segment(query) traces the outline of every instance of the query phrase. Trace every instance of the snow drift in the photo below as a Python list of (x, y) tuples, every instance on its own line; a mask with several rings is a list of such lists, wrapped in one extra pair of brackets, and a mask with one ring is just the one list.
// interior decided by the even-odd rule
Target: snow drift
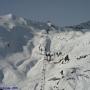
[(10, 85), (16, 86), (21, 90), (90, 90), (90, 30), (90, 26), (89, 22), (84, 23), (76, 26), (62, 27), (58, 27), (50, 22), (44, 23), (38, 22), (34, 22), (30, 20), (27, 20), (21, 17), (17, 17), (11, 14), (8, 15), (0, 16), (0, 84), (9, 86)]

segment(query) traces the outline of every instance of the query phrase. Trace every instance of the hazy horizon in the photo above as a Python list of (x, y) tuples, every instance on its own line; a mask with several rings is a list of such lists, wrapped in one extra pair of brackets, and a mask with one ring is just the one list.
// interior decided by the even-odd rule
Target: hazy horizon
[(17, 16), (19, 16), (29, 19), (36, 21), (40, 21), (44, 22), (49, 20), (57, 25), (62, 26), (73, 25), (90, 20), (90, 9), (89, 11), (90, 5), (90, 0), (66, 0), (68, 1), (64, 0), (37, 0), (39, 1), (31, 0), (1, 0), (0, 5), (0, 15), (3, 15), (11, 13)]

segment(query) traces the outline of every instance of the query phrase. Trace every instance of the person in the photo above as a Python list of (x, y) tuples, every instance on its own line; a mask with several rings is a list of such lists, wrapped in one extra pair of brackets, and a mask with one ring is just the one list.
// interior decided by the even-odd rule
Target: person
[(69, 61), (69, 56), (67, 55), (66, 54), (65, 61)]
[(56, 55), (59, 57), (62, 53), (63, 52), (56, 52)]
[(62, 69), (60, 73), (61, 73), (62, 76), (63, 74), (63, 70)]
[(51, 61), (51, 57), (54, 56), (49, 53), (51, 52), (47, 52), (46, 55), (48, 59), (48, 61)]

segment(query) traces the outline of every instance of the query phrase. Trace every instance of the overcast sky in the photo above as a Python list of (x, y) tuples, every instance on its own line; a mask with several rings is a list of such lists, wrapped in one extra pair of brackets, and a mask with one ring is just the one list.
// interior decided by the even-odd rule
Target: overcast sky
[(25, 17), (25, 18), (34, 20), (39, 21), (41, 21), (45, 22), (45, 21), (49, 20), (56, 24), (60, 26), (65, 25), (63, 26), (68, 25), (79, 24), (77, 23), (83, 22), (89, 20), (90, 20), (90, 0), (0, 0), (0, 15), (4, 15), (10, 13), (15, 14), (13, 15), (20, 16)]

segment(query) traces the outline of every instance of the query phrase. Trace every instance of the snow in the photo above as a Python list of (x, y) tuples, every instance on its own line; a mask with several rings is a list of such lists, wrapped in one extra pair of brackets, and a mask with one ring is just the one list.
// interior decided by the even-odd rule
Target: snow
[[(18, 17), (12, 18), (12, 14), (8, 14), (10, 15), (1, 16), (0, 19), (0, 83), (1, 85), (12, 86), (19, 86), (17, 87), (21, 89), (19, 90), (90, 90), (90, 31), (86, 29), (85, 33), (84, 31), (83, 33), (81, 29), (78, 31), (72, 28), (73, 29), (67, 30), (70, 28), (64, 28), (63, 32), (60, 27), (58, 31), (55, 28), (48, 33), (46, 32), (47, 28), (51, 29), (50, 28), (50, 27), (45, 26), (45, 23), (42, 30), (41, 27), (41, 23), (39, 24), (27, 24), (27, 20), (21, 17), (17, 20)], [(3, 23), (7, 23), (9, 25), (15, 25), (12, 27), (8, 27)], [(50, 23), (48, 23), (48, 26), (50, 26)]]
[(48, 20), (47, 24), (50, 28), (52, 24), (50, 21), (49, 22)]
[(8, 15), (0, 16), (0, 26), (6, 27), (9, 32), (11, 28), (12, 30), (15, 26), (20, 25), (26, 25), (27, 23), (25, 19), (21, 17), (15, 17), (17, 16), (10, 14), (6, 14)]

